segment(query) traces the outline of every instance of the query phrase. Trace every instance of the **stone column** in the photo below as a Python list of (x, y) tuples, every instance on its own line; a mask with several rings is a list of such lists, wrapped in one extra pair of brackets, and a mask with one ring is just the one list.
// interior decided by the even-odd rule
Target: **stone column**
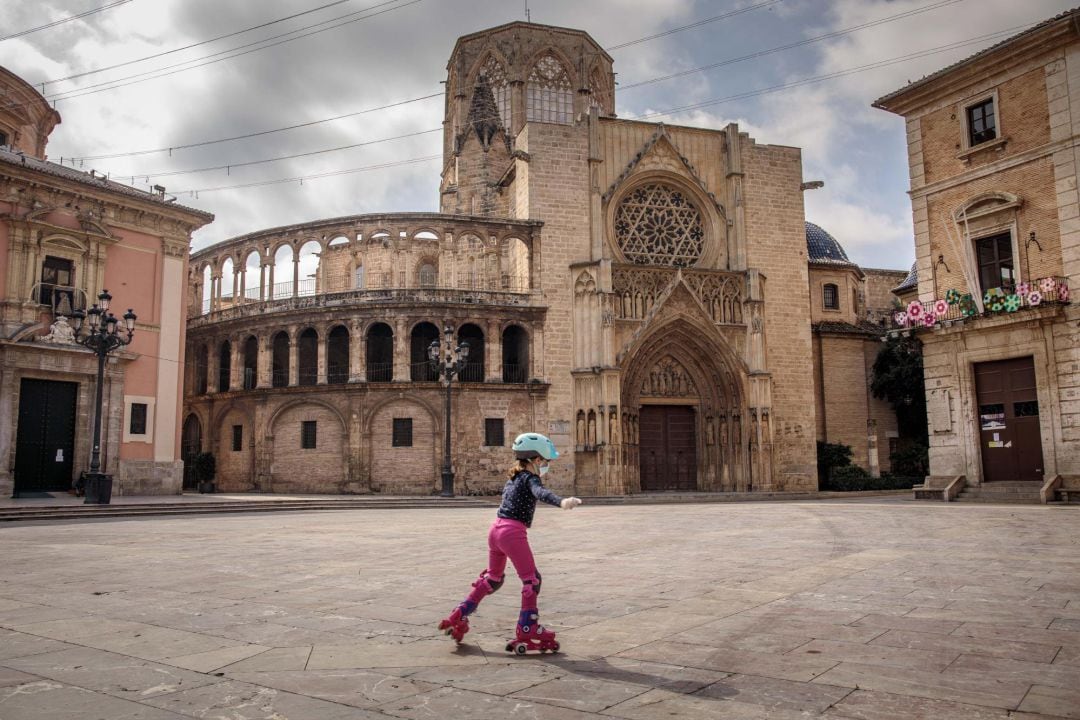
[(272, 300), (274, 296), (273, 292), (274, 284), (274, 264), (272, 261), (268, 266), (268, 277), (266, 285), (263, 290), (263, 300), (266, 301)]
[(410, 377), (410, 360), (407, 334), (406, 333), (406, 324), (405, 320), (399, 318), (394, 323), (393, 352), (393, 381), (407, 381)]
[(258, 365), (257, 372), (256, 387), (261, 388), (272, 387), (272, 357), (273, 335), (258, 338)]
[(364, 365), (365, 349), (365, 340), (362, 330), (362, 324), (358, 321), (354, 320), (349, 323), (350, 332), (349, 377), (349, 382), (353, 383), (365, 381), (365, 369)]
[(207, 343), (208, 350), (207, 355), (207, 392), (210, 393), (218, 392), (218, 379), (220, 363), (219, 359), (220, 355), (220, 340), (216, 339)]
[(232, 337), (230, 341), (230, 390), (237, 390), (242, 389), (242, 379), (243, 375), (241, 347), (241, 341), (236, 337)]
[(292, 297), (297, 298), (299, 293), (299, 256), (297, 252), (294, 252), (293, 257), (293, 262), (294, 266), (293, 271), (293, 282)]
[(327, 384), (327, 345), (329, 340), (328, 333), (328, 326), (324, 325), (317, 328), (319, 335), (319, 340), (317, 348), (317, 384), (322, 385)]
[(289, 355), (288, 382), (288, 386), (292, 387), (299, 385), (298, 350), (298, 328), (295, 326), (291, 326), (287, 329), (290, 338)]
[(500, 329), (501, 323), (497, 320), (491, 320), (486, 324), (485, 333), (485, 373), (487, 382), (502, 382), (502, 357)]

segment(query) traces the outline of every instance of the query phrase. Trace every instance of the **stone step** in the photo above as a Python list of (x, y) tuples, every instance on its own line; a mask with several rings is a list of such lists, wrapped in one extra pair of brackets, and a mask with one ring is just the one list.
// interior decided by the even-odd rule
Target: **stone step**
[(1025, 496), (1038, 497), (1040, 494), (1040, 488), (988, 488), (984, 486), (975, 488), (967, 487), (961, 490), (961, 495), (995, 497), (1004, 497)]
[(1042, 504), (1041, 499), (1037, 497), (1033, 498), (1024, 496), (1011, 498), (999, 497), (964, 497), (961, 495), (954, 498), (953, 502), (970, 503), (993, 503), (1016, 504)]
[(986, 489), (993, 488), (1024, 488), (1029, 489), (1033, 488), (1037, 490), (1041, 488), (1042, 483), (1038, 481), (998, 481), (994, 482), (987, 482), (979, 487)]

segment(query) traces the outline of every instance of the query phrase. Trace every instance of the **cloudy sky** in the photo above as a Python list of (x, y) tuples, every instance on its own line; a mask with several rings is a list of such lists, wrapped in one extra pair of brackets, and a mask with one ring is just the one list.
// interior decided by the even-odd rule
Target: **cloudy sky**
[[(381, 211), (435, 211), (438, 206), (438, 160), (424, 159), (441, 154), (442, 100), (440, 94), (447, 60), (457, 36), (526, 17), (523, 0), (1, 0), (0, 63), (43, 91), (64, 117), (47, 146), (51, 160), (134, 180), (136, 187), (163, 184), (181, 203), (212, 212), (218, 220), (195, 235), (195, 249), (253, 230), (325, 217)], [(902, 120), (869, 106), (876, 98), (1068, 8), (1065, 0), (527, 0), (533, 22), (585, 29), (615, 57), (617, 114), (717, 129), (735, 120), (759, 142), (803, 147), (804, 178), (825, 180), (825, 188), (807, 193), (807, 217), (838, 237), (854, 261), (866, 266), (906, 268), (914, 258)], [(25, 31), (101, 8), (105, 9), (21, 35)], [(264, 132), (307, 123), (306, 128)], [(206, 143), (256, 133), (245, 139)]]

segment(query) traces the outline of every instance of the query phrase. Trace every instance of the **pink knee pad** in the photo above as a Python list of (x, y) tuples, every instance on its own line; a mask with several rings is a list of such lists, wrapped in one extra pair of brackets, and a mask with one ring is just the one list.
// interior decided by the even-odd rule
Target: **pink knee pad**
[(536, 608), (535, 604), (536, 598), (539, 594), (542, 583), (542, 579), (538, 571), (535, 575), (523, 579), (522, 593), (523, 607), (532, 608)]

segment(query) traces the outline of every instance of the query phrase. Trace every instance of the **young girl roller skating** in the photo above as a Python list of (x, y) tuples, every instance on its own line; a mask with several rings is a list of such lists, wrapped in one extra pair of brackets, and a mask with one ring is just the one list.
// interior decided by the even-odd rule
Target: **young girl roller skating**
[(522, 655), (529, 650), (559, 650), (554, 633), (539, 624), (537, 599), (541, 586), (541, 577), (536, 568), (526, 531), (531, 525), (537, 500), (569, 510), (581, 504), (581, 500), (575, 497), (562, 498), (543, 486), (541, 478), (547, 472), (550, 462), (560, 456), (554, 445), (546, 436), (535, 433), (526, 433), (516, 437), (512, 447), (518, 462), (510, 469), (510, 476), (503, 491), (502, 502), (488, 536), (489, 560), (487, 567), (472, 585), (473, 591), (437, 626), (460, 643), (469, 629), (468, 616), (474, 612), (482, 599), (502, 587), (507, 557), (511, 561), (522, 583), (522, 600), (515, 638), (507, 644), (506, 649)]

